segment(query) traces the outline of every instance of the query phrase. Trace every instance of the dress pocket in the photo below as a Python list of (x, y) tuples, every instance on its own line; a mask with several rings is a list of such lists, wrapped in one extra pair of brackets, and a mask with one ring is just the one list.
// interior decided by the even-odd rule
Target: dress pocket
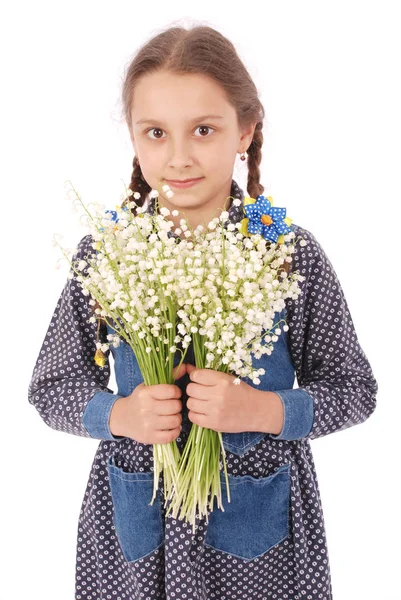
[(125, 559), (129, 562), (136, 561), (149, 555), (164, 543), (164, 533), (162, 513), (162, 503), (159, 489), (152, 505), (149, 506), (153, 493), (154, 472), (126, 472), (112, 462), (114, 457), (110, 455), (107, 463), (113, 506), (113, 521), (120, 546)]
[(222, 500), (224, 511), (216, 506), (210, 514), (204, 544), (214, 549), (246, 560), (251, 560), (263, 554), (283, 540), (289, 535), (290, 513), (290, 462), (277, 469), (275, 473), (266, 477), (256, 478), (250, 475), (240, 476), (228, 475), (231, 502), (228, 502), (225, 475), (221, 470), (220, 475), (222, 491)]
[(230, 433), (222, 432), (222, 439), (225, 450), (226, 450), (241, 457), (252, 447), (254, 446), (267, 436), (267, 434), (263, 432), (248, 432)]

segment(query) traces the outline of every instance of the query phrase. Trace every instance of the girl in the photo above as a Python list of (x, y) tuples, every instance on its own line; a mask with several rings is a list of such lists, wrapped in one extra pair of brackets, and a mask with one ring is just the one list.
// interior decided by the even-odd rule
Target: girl
[[(378, 385), (358, 340), (344, 294), (331, 262), (311, 231), (293, 223), (290, 228), (308, 244), (297, 244), (290, 267), (304, 275), (300, 297), (286, 300), (286, 307), (277, 318), (285, 318), (290, 328), (280, 336), (271, 355), (264, 355), (254, 363), (266, 369), (259, 387), (244, 379), (239, 387), (225, 385), (232, 376), (208, 369), (194, 369), (193, 347), (177, 374), (177, 385), (145, 386), (131, 348), (122, 341), (118, 348), (111, 347), (118, 390), (116, 394), (107, 387), (110, 375), (109, 355), (103, 368), (93, 361), (97, 340), (105, 342), (110, 327), (100, 320), (97, 325), (87, 321), (93, 313), (93, 304), (83, 292), (75, 276), (68, 280), (56, 307), (30, 381), (29, 399), (49, 426), (72, 434), (100, 439), (81, 508), (78, 526), (75, 599), (115, 598), (121, 600), (147, 599), (218, 600), (331, 600), (332, 590), (323, 514), (310, 440), (362, 423), (375, 411)], [(141, 194), (138, 204), (153, 213), (156, 205), (149, 192), (167, 182), (175, 195), (158, 197), (164, 206), (184, 212), (192, 228), (219, 215), (226, 199), (231, 196), (228, 216), (233, 223), (244, 218), (244, 192), (232, 178), (237, 153), (248, 162), (247, 193), (254, 198), (263, 193), (260, 172), (264, 110), (251, 77), (228, 40), (211, 27), (199, 26), (190, 29), (175, 26), (157, 35), (142, 47), (128, 68), (123, 89), (124, 112), (135, 152), (130, 189)], [(228, 505), (222, 485), (224, 512), (215, 508), (207, 521), (198, 518), (194, 535), (190, 523), (165, 514), (162, 481), (154, 504), (149, 506), (153, 485), (153, 444), (176, 441), (181, 452), (193, 423), (222, 432), (230, 481), (231, 501)], [(74, 260), (94, 252), (90, 235), (81, 239)], [(219, 413), (214, 408), (215, 398), (219, 398)], [(294, 388), (295, 374), (299, 387)]]

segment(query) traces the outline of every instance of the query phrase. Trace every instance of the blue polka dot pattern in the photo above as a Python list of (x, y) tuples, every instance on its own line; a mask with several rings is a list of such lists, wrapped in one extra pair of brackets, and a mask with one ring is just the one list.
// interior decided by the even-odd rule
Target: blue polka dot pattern
[[(248, 232), (251, 234), (260, 234), (269, 241), (277, 242), (279, 235), (287, 233), (292, 229), (283, 220), (286, 216), (286, 209), (282, 207), (272, 207), (270, 202), (264, 195), (258, 195), (254, 203), (244, 205), (245, 216), (249, 218), (248, 225)], [(272, 222), (269, 224), (264, 223), (262, 219), (263, 216), (269, 216)]]

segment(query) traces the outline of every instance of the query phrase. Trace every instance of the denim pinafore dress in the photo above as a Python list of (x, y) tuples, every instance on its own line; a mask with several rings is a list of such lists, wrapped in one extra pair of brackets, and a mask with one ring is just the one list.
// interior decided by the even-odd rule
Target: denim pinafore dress
[[(257, 473), (247, 474), (241, 467), (241, 459), (245, 457), (252, 460), (251, 449), (257, 449), (264, 439), (274, 446), (274, 435), (263, 432), (243, 432), (237, 433), (223, 432), (222, 437), (225, 450), (231, 501), (228, 502), (224, 471), (220, 471), (223, 511), (215, 505), (205, 524), (205, 517), (198, 520), (200, 529), (203, 533), (202, 545), (196, 551), (215, 550), (236, 557), (241, 561), (247, 562), (261, 556), (290, 535), (290, 462), (286, 453), (277, 448), (277, 458), (275, 464), (271, 463), (271, 451), (269, 458)], [(107, 465), (113, 508), (113, 521), (119, 543), (125, 559), (133, 566), (136, 562), (161, 550), (166, 541), (166, 529), (167, 519), (173, 519), (171, 514), (165, 515), (162, 474), (160, 478), (157, 494), (153, 504), (149, 505), (153, 492), (153, 446), (138, 443), (130, 438), (117, 437), (117, 448), (108, 456)], [(288, 332), (283, 331), (281, 322), (281, 330), (272, 353), (253, 360), (255, 368), (265, 368), (265, 374), (260, 376), (261, 383), (256, 386), (248, 377), (242, 380), (260, 390), (269, 391), (292, 389), (296, 377), (288, 345)], [(143, 380), (134, 352), (126, 342), (121, 340), (118, 347), (110, 347), (114, 362), (115, 376), (119, 395), (128, 396)], [(186, 387), (190, 381), (189, 374), (185, 375), (175, 382), (182, 392), (182, 431), (176, 442), (181, 453), (192, 425), (188, 417)], [(192, 342), (183, 361), (195, 365)], [(132, 452), (132, 445), (147, 449), (148, 460), (144, 462), (140, 452)], [(286, 308), (274, 315), (273, 324), (286, 317)], [(181, 356), (177, 351), (174, 361), (174, 367), (179, 363)], [(193, 528), (188, 523), (181, 529), (187, 533)], [(107, 324), (108, 334), (116, 332)], [(180, 528), (180, 523), (174, 520), (176, 530)]]

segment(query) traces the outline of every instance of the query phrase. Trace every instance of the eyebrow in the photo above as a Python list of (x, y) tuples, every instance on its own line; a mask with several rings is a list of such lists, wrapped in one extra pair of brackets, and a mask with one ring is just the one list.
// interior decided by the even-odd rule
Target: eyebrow
[[(207, 119), (223, 119), (223, 116), (219, 115), (205, 115), (203, 116), (197, 117), (193, 119), (190, 121), (191, 123)], [(163, 125), (164, 123), (155, 119), (140, 119), (140, 120), (136, 122), (136, 124), (153, 123)]]

